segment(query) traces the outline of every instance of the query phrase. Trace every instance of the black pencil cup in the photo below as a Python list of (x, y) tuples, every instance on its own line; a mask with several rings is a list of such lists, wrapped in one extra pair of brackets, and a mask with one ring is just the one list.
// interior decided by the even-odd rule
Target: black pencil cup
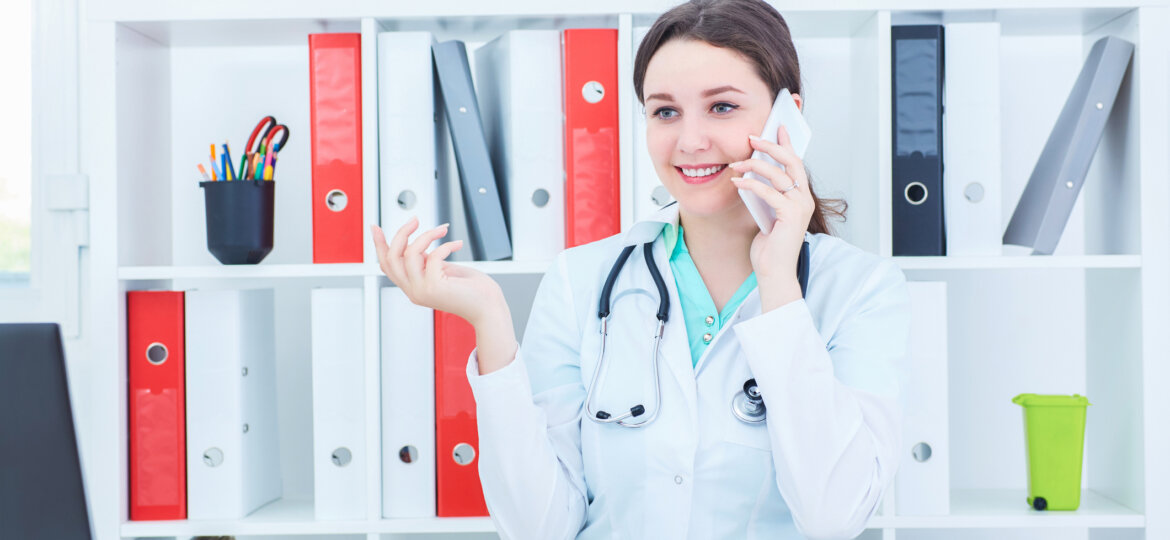
[(274, 211), (274, 181), (235, 180), (231, 181), (200, 181), (205, 197), (207, 244), (209, 250), (222, 264), (257, 264), (273, 249)]

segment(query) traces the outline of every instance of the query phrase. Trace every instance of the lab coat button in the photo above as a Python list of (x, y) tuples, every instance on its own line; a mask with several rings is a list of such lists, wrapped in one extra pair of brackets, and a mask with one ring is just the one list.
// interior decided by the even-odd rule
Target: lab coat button
[(676, 475), (674, 481), (675, 479), (675, 483), (680, 485), (683, 483), (683, 479), (680, 475)]
[(712, 316), (707, 316), (705, 320), (706, 327), (707, 326), (712, 326), (714, 322), (714, 317)]
[(711, 333), (707, 333), (703, 335), (703, 339), (704, 343), (710, 343), (713, 337)]

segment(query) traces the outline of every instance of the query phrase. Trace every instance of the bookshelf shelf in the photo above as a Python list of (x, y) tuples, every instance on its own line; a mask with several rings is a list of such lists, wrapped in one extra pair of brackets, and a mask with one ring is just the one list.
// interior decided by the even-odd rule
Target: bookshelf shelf
[[(350, 277), (383, 276), (382, 270), (375, 264), (354, 263), (350, 264), (295, 264), (200, 266), (125, 266), (118, 269), (119, 279), (124, 281), (139, 280), (196, 279), (255, 279)], [(522, 275), (543, 274), (551, 263), (544, 261), (490, 261), (460, 262), (455, 263), (468, 266), (492, 275)]]
[(1139, 269), (1143, 260), (1137, 255), (1089, 255), (1087, 256), (1041, 256), (935, 257), (894, 257), (893, 260), (904, 270), (1004, 270), (1027, 269)]
[[(1074, 527), (1123, 529), (1145, 527), (1145, 515), (1091, 490), (1084, 491), (1079, 510), (1040, 512), (1032, 510), (1026, 505), (1026, 495), (1022, 490), (957, 490), (951, 494), (952, 513), (944, 516), (875, 516), (870, 524), (870, 529), (1002, 529), (1006, 528), (1053, 529)], [(366, 521), (318, 521), (314, 519), (312, 501), (298, 500), (277, 500), (242, 520), (230, 521), (186, 521), (122, 522), (121, 537), (128, 538), (151, 536), (239, 535), (273, 536), (282, 535), (429, 533), (490, 533), (496, 530), (489, 518), (446, 518), (386, 519)]]

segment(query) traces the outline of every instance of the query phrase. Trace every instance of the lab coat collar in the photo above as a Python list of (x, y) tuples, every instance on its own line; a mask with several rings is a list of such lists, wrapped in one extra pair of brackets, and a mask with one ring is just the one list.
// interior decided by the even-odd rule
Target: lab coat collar
[(660, 235), (664, 225), (671, 224), (677, 227), (679, 220), (679, 207), (677, 202), (673, 202), (657, 210), (652, 216), (635, 223), (625, 234), (623, 240), (623, 246), (638, 245), (653, 241)]

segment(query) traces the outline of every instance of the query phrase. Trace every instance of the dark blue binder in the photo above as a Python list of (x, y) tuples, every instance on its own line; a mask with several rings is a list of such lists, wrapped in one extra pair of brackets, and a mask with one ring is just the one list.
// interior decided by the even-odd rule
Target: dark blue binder
[(892, 214), (893, 220), (893, 256), (945, 256), (945, 239), (943, 189), (942, 120), (943, 111), (942, 96), (944, 75), (943, 56), (943, 27), (939, 25), (892, 26), (893, 104)]

